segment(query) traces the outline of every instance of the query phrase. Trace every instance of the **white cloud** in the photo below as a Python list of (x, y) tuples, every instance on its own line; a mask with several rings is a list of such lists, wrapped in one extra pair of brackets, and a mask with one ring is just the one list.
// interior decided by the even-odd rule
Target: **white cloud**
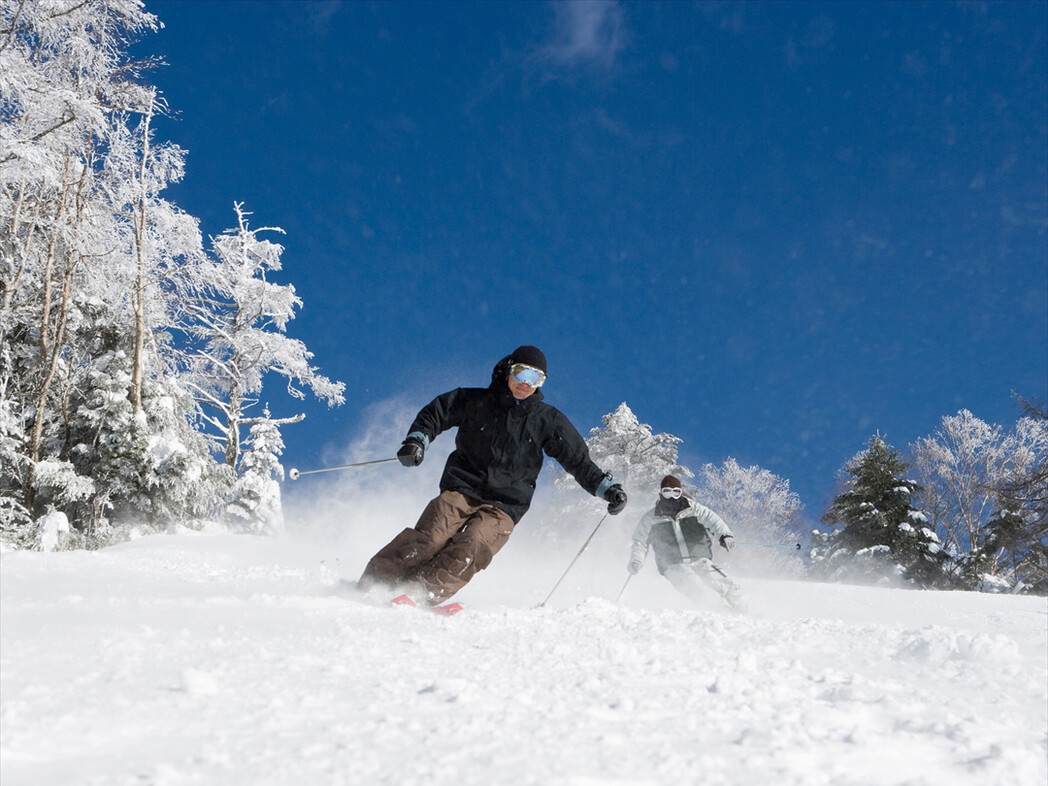
[(555, 16), (551, 41), (541, 49), (541, 55), (548, 61), (562, 65), (596, 64), (605, 68), (614, 64), (616, 56), (625, 46), (626, 34), (622, 9), (616, 0), (568, 0), (554, 4)]

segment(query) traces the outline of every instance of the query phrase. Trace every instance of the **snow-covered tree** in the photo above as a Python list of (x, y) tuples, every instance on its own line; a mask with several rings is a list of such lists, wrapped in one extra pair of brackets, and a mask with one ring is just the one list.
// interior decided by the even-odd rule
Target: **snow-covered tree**
[(285, 448), (279, 427), (301, 419), (297, 418), (277, 420), (271, 418), (267, 407), (261, 418), (255, 419), (250, 428), (246, 449), (242, 455), (240, 470), (229, 502), (226, 506), (226, 515), (234, 529), (255, 534), (273, 535), (283, 533), (284, 526), (279, 483), (285, 477), (279, 458)]
[(23, 495), (19, 492), (26, 484), (31, 471), (31, 461), (24, 451), (24, 436), (23, 429), (25, 421), (16, 410), (20, 403), (7, 392), (11, 381), (10, 366), (10, 347), (5, 343), (0, 346), (0, 537), (17, 546), (28, 547), (32, 537), (32, 516), (22, 502)]
[(603, 427), (592, 429), (586, 441), (592, 458), (603, 470), (611, 472), (615, 481), (621, 483), (628, 494), (653, 494), (661, 478), (670, 473), (683, 480), (693, 477), (693, 473), (677, 463), (679, 445), (684, 440), (667, 433), (653, 434), (650, 425), (642, 423), (624, 401), (615, 411), (602, 417)]
[[(284, 374), (293, 395), (303, 395), (298, 385), (339, 404), (343, 387), (317, 374), (304, 347), (281, 334), (299, 303), (292, 288), (268, 285), (264, 271), (279, 269), (279, 248), (257, 240), (241, 214), (240, 229), (215, 241), (216, 260), (204, 256), (198, 222), (161, 196), (168, 185), (183, 177), (184, 150), (153, 138), (152, 119), (167, 110), (162, 95), (140, 77), (155, 60), (133, 61), (127, 45), (159, 24), (139, 0), (0, 0), (0, 348), (0, 529), (5, 540), (26, 548), (38, 541), (39, 528), (64, 514), (71, 530), (67, 543), (102, 545), (130, 526), (160, 527), (222, 510), (241, 466), (238, 427), (254, 422), (243, 414), (258, 395), (264, 372)], [(198, 395), (203, 388), (237, 403), (209, 424), (221, 424), (225, 462), (216, 462), (201, 425)], [(211, 388), (184, 360), (207, 344)], [(228, 330), (228, 345), (216, 334)]]
[(136, 414), (129, 394), (133, 366), (123, 339), (117, 336), (108, 350), (104, 337), (94, 349), (100, 353), (90, 366), (81, 390), (71, 398), (68, 428), (70, 461), (95, 480), (97, 495), (67, 512), (73, 515), (89, 546), (105, 545), (133, 528), (157, 531), (177, 520), (199, 518), (218, 505), (232, 484), (232, 473), (223, 473), (210, 454), (208, 440), (195, 429), (185, 414), (193, 409), (193, 402), (172, 376), (151, 375), (145, 379), (141, 411)]
[(71, 512), (90, 546), (104, 544), (130, 526), (164, 527), (169, 519), (199, 515), (206, 495), (222, 495), (226, 489), (203, 481), (214, 478), (208, 443), (197, 436), (191, 424), (195, 404), (172, 374), (178, 360), (171, 336), (184, 322), (180, 284), (203, 254), (198, 222), (159, 195), (169, 184), (182, 178), (185, 153), (175, 145), (154, 143), (150, 129), (151, 116), (163, 104), (153, 89), (141, 92), (142, 108), (114, 115), (104, 159), (96, 167), (97, 196), (90, 223), (93, 231), (104, 235), (110, 250), (83, 266), (74, 297), (75, 320), (70, 331), (67, 363), (72, 372), (61, 409), (62, 453), (92, 475), (99, 489), (94, 499)]
[(1036, 474), (1036, 467), (1043, 465), (1048, 447), (1048, 420), (1035, 417), (1022, 417), (1011, 432), (982, 421), (966, 409), (953, 416), (944, 417), (938, 431), (932, 436), (918, 440), (912, 447), (924, 492), (925, 505), (937, 530), (948, 544), (956, 559), (958, 579), (965, 587), (1006, 588), (1020, 579), (1016, 571), (1027, 555), (1039, 551), (1046, 532), (1042, 510), (1039, 518), (1036, 484), (1028, 489), (1029, 497), (1008, 493), (1008, 488), (1021, 488), (1021, 478)]
[(800, 573), (803, 567), (799, 552), (789, 547), (799, 542), (799, 517), (802, 505), (798, 496), (790, 490), (789, 481), (757, 466), (741, 467), (734, 458), (729, 458), (719, 466), (705, 464), (700, 472), (698, 495), (700, 501), (718, 513), (731, 528), (738, 541), (760, 544), (738, 549), (733, 557), (733, 568), (737, 566), (750, 573), (770, 571)]
[(257, 403), (265, 375), (271, 373), (285, 378), (290, 395), (304, 398), (303, 386), (332, 406), (344, 403), (344, 384), (326, 379), (310, 362), (313, 356), (302, 342), (285, 335), (287, 325), (302, 304), (293, 286), (271, 283), (265, 276), (281, 269), (282, 246), (260, 238), (261, 231), (283, 232), (278, 228), (250, 229), (242, 204), (236, 203), (237, 226), (213, 240), (213, 259), (198, 268), (195, 282), (201, 293), (188, 303), (193, 322), (186, 328), (196, 350), (189, 363), (191, 372), (187, 379), (201, 405), (203, 417), (216, 433), (227, 465), (236, 469), (241, 457), (240, 430), (249, 409)]
[(219, 508), (219, 501), (232, 482), (229, 472), (210, 457), (206, 436), (190, 427), (186, 415), (192, 405), (190, 397), (171, 376), (147, 380), (143, 403), (143, 412), (135, 417), (138, 422), (146, 421), (141, 433), (147, 436), (147, 450), (144, 461), (140, 462), (147, 492), (140, 496), (139, 510), (148, 510), (148, 523), (155, 528), (169, 527), (173, 524), (215, 517)]
[(1003, 434), (999, 426), (987, 424), (965, 409), (954, 416), (945, 416), (935, 435), (918, 440), (912, 448), (925, 490), (925, 502), (933, 523), (939, 531), (943, 532), (957, 554), (967, 554), (978, 549), (982, 526), (993, 511), (994, 503), (990, 488), (993, 480), (999, 473), (1005, 456), (1001, 445)]
[(75, 504), (92, 497), (96, 490), (94, 481), (89, 477), (79, 474), (74, 466), (69, 462), (48, 458), (36, 463), (34, 470), (36, 489), (40, 499), (48, 512), (57, 511), (66, 519), (62, 510), (72, 508)]
[[(628, 510), (636, 510), (654, 496), (661, 478), (670, 473), (684, 480), (694, 477), (692, 471), (677, 463), (679, 438), (667, 433), (653, 434), (650, 426), (640, 422), (625, 402), (601, 419), (604, 426), (592, 429), (586, 441), (592, 459), (601, 468), (611, 473), (615, 482), (621, 483), (631, 501)], [(557, 468), (552, 504), (542, 527), (548, 540), (567, 539), (573, 542), (583, 533), (594, 526), (606, 504), (580, 492), (575, 481)], [(629, 516), (619, 516), (616, 524), (620, 540), (633, 533), (631, 527), (635, 520)]]
[(152, 130), (153, 116), (167, 107), (153, 88), (145, 96), (138, 123), (131, 122), (136, 115), (124, 114), (112, 132), (103, 170), (103, 182), (113, 215), (119, 217), (120, 225), (112, 230), (124, 240), (115, 271), (111, 267), (107, 281), (111, 300), (118, 297), (128, 337), (127, 351), (131, 364), (130, 399), (135, 413), (142, 411), (145, 378), (171, 370), (176, 362), (165, 332), (184, 328), (184, 292), (195, 276), (195, 265), (204, 258), (198, 222), (161, 196), (168, 186), (183, 179), (185, 151), (170, 143), (157, 143)]
[(888, 582), (899, 580), (921, 587), (940, 586), (944, 581), (945, 553), (924, 512), (915, 507), (913, 501), (922, 489), (918, 483), (905, 477), (909, 466), (879, 434), (869, 441), (867, 448), (846, 465), (847, 488), (835, 498), (822, 521), (833, 528), (829, 533), (817, 530), (812, 533), (810, 568), (813, 575), (837, 581), (870, 582)]
[(72, 337), (81, 317), (78, 307), (89, 271), (112, 264), (119, 241), (107, 230), (113, 210), (98, 177), (120, 115), (138, 106), (145, 92), (138, 82), (142, 64), (130, 61), (126, 54), (127, 42), (157, 23), (137, 2), (7, 1), (0, 3), (0, 301), (0, 338), (8, 352), (2, 367), (12, 416), (20, 420), (25, 473), (5, 477), (3, 495), (16, 496), (27, 511), (37, 507), (36, 495), (43, 482), (35, 476), (38, 465), (62, 453), (63, 404), (80, 379)]
[[(1019, 454), (994, 489), (1001, 511), (988, 525), (990, 549), (1004, 548), (1007, 552), (1017, 587), (1021, 584), (1024, 590), (1048, 596), (1048, 451), (1033, 434), (1043, 435), (1048, 428), (1048, 411), (1024, 400), (1020, 396), (1019, 400), (1026, 414), (1016, 427), (1020, 449)], [(1034, 448), (1040, 442), (1042, 447), (1039, 451)]]

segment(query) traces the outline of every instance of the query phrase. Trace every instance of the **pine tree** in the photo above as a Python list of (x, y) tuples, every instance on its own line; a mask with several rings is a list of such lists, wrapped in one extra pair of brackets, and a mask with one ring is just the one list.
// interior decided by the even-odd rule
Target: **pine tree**
[(848, 488), (835, 498), (823, 521), (835, 529), (829, 533), (814, 531), (812, 537), (811, 567), (814, 575), (843, 581), (889, 581), (900, 579), (920, 587), (938, 586), (944, 582), (943, 568), (946, 556), (936, 535), (927, 525), (927, 515), (913, 507), (911, 500), (922, 490), (918, 483), (903, 477), (910, 466), (902, 460), (897, 451), (877, 435), (868, 442), (867, 448), (847, 465)]
[(138, 509), (148, 511), (148, 524), (156, 530), (180, 524), (196, 529), (202, 527), (204, 518), (215, 519), (220, 508), (220, 501), (232, 484), (232, 473), (212, 459), (206, 435), (194, 429), (186, 414), (192, 410), (192, 399), (173, 375), (147, 379), (143, 394), (143, 412), (134, 418), (146, 440), (146, 453), (138, 462), (143, 483), (139, 496)]
[(986, 547), (1001, 552), (1010, 568), (1013, 587), (1028, 592), (1048, 596), (1048, 411), (1017, 397), (1026, 415), (1016, 424), (1013, 450), (1004, 471), (994, 485), (994, 492), (1000, 510), (987, 525)]
[(284, 526), (279, 482), (284, 478), (284, 471), (279, 459), (285, 447), (280, 432), (280, 427), (301, 418), (272, 419), (267, 406), (262, 417), (253, 420), (246, 443), (247, 448), (242, 455), (238, 476), (225, 510), (228, 522), (234, 530), (263, 535), (276, 535), (283, 532)]
[(21, 492), (30, 473), (31, 464), (24, 452), (24, 419), (18, 416), (16, 409), (18, 403), (8, 392), (10, 381), (10, 347), (5, 343), (0, 348), (0, 537), (9, 544), (24, 548), (28, 547), (32, 541), (32, 517), (21, 501), (23, 496)]

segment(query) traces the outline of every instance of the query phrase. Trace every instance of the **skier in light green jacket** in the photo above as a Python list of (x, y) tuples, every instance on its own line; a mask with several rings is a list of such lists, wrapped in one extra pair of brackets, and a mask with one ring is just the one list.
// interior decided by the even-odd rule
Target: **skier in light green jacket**
[(661, 482), (660, 496), (654, 508), (644, 514), (634, 532), (628, 569), (630, 574), (637, 574), (641, 568), (649, 547), (654, 551), (657, 568), (682, 594), (698, 602), (706, 592), (706, 586), (713, 589), (733, 608), (742, 610), (741, 588), (712, 562), (712, 539), (716, 539), (723, 548), (730, 552), (734, 547), (734, 537), (727, 524), (712, 510), (696, 502), (684, 492), (680, 480), (668, 474)]

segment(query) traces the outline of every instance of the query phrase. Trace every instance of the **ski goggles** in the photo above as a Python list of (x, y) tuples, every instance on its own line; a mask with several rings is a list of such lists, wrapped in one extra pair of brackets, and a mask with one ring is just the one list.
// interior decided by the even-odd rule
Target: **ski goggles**
[(540, 370), (531, 366), (520, 363), (510, 366), (510, 374), (516, 381), (534, 388), (541, 387), (546, 379), (546, 374)]
[(682, 488), (678, 487), (663, 487), (660, 492), (662, 497), (666, 499), (678, 499), (682, 496), (683, 492)]

